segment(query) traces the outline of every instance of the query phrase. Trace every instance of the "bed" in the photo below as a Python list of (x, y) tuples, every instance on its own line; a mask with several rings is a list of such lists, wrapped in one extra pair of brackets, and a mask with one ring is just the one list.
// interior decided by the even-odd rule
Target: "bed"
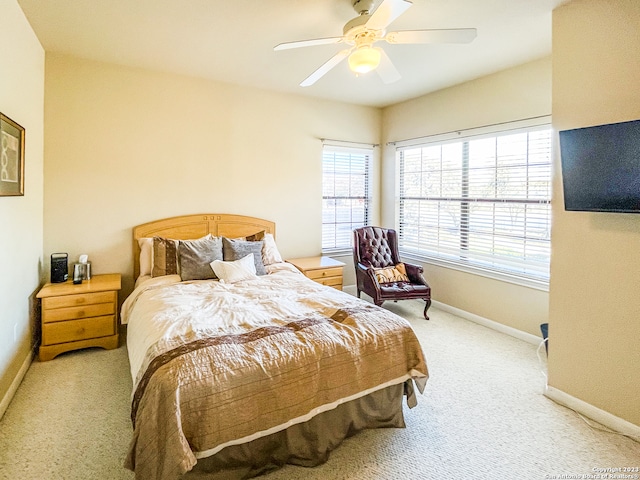
[(365, 428), (404, 427), (403, 400), (411, 407), (416, 403), (415, 387), (422, 393), (429, 374), (420, 344), (406, 319), (341, 291), (316, 283), (282, 260), (275, 243), (275, 223), (262, 219), (238, 215), (203, 214), (168, 218), (134, 227), (133, 238), (135, 289), (122, 305), (122, 322), (127, 324), (127, 345), (133, 383), (131, 414), (133, 434), (125, 466), (135, 472), (136, 479), (216, 478), (251, 478), (288, 463), (306, 466), (319, 465), (347, 437)]

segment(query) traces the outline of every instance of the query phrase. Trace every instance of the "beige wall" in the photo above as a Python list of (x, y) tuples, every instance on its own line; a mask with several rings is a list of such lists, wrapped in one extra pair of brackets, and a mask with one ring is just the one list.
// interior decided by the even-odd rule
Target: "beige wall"
[(192, 78), (88, 61), (62, 55), (46, 54), (46, 101), (44, 247), (45, 256), (55, 251), (68, 252), (73, 262), (82, 252), (89, 255), (94, 273), (121, 272), (124, 276), (123, 298), (132, 288), (131, 227), (159, 218), (190, 213), (233, 213), (262, 217), (276, 222), (278, 245), (284, 257), (315, 255), (321, 252), (321, 138), (378, 143), (381, 112), (377, 109), (274, 93)]
[[(549, 385), (636, 425), (640, 425), (640, 348), (638, 343), (640, 334), (640, 215), (570, 212), (564, 212), (558, 153), (554, 186), (550, 299), (550, 336)], [(576, 0), (553, 11), (553, 122), (556, 130), (560, 130), (623, 121), (640, 118), (640, 35), (640, 4), (635, 0)]]
[[(545, 58), (387, 108), (383, 110), (383, 143), (403, 140), (551, 114), (551, 58)], [(547, 292), (437, 266), (425, 264), (425, 275), (432, 288), (433, 299), (446, 304), (534, 335), (540, 335), (540, 324), (548, 321), (548, 296)], [(381, 206), (381, 220), (383, 225), (390, 227), (397, 226), (396, 175), (395, 146), (385, 146), (382, 159)]]
[(17, 197), (0, 197), (0, 250), (4, 253), (0, 275), (0, 403), (4, 399), (21, 366), (30, 356), (35, 319), (32, 313), (33, 295), (38, 289), (42, 265), (43, 213), (43, 107), (44, 85), (44, 52), (15, 0), (0, 0), (0, 30), (3, 39), (0, 43), (0, 111), (25, 128), (25, 195)]

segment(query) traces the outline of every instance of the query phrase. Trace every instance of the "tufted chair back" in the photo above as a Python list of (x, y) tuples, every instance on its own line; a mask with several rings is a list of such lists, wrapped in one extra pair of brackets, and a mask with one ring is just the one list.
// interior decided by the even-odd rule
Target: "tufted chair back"
[(397, 234), (395, 230), (376, 227), (369, 226), (354, 229), (354, 264), (360, 263), (368, 267), (381, 268), (395, 265), (401, 261), (399, 259)]

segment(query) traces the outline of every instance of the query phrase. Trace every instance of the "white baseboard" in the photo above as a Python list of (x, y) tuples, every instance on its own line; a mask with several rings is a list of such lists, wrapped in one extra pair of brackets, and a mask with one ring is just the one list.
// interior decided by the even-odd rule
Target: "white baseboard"
[[(481, 325), (522, 340), (533, 345), (539, 345), (543, 338), (500, 323), (463, 310), (438, 301), (432, 300), (432, 306), (444, 311)], [(343, 287), (343, 291), (356, 296), (356, 285), (348, 285)]]
[[(568, 394), (553, 387), (546, 386), (544, 395), (553, 401), (564, 406), (601, 424), (614, 431), (631, 437), (637, 440), (640, 439), (640, 427)], [(437, 308), (482, 325), (530, 343), (536, 345), (540, 345), (542, 338), (499, 323), (443, 303), (435, 301), (431, 303)]]
[(451, 313), (465, 319), (492, 329), (519, 339), (534, 345), (539, 345), (543, 338), (500, 323), (463, 310), (437, 301), (432, 301), (432, 305), (439, 309), (449, 313)]
[(21, 367), (5, 395), (0, 402), (0, 419), (2, 418), (15, 394), (18, 388), (30, 366), (33, 360), (35, 350), (30, 350), (23, 362)]
[(545, 389), (544, 395), (555, 402), (589, 418), (603, 425), (616, 432), (632, 437), (637, 440), (640, 440), (640, 426), (633, 424), (610, 413), (600, 409), (592, 405), (553, 387), (547, 386)]

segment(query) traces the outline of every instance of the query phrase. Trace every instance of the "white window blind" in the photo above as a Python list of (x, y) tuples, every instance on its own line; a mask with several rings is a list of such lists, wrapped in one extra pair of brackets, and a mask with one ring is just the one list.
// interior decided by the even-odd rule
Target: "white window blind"
[(548, 283), (550, 254), (551, 188), (551, 131), (549, 126), (543, 126), (452, 141), (398, 148), (400, 176), (400, 247), (403, 252), (438, 259), (461, 266), (501, 272)]
[(325, 145), (323, 149), (323, 195), (322, 228), (322, 247), (323, 251), (350, 249), (353, 229), (368, 224), (370, 198), (369, 189), (369, 172), (372, 153), (371, 149), (354, 148)]

